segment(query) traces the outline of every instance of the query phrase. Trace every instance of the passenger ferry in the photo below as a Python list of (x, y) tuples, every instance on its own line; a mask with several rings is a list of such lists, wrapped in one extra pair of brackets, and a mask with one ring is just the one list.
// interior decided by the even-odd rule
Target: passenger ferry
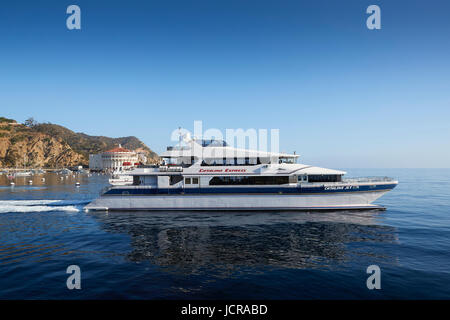
[(385, 177), (344, 179), (346, 172), (297, 163), (299, 155), (295, 154), (265, 152), (253, 150), (232, 148), (225, 141), (213, 140), (190, 139), (184, 146), (170, 147), (161, 155), (162, 163), (156, 166), (140, 167), (126, 173), (132, 177), (132, 185), (114, 185), (107, 188), (100, 197), (87, 205), (85, 210), (303, 210), (378, 209), (384, 208), (371, 203), (396, 186), (398, 181)]

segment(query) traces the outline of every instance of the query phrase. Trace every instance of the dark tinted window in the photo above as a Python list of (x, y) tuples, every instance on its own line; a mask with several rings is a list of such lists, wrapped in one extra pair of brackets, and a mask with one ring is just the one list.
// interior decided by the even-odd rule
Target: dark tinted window
[(222, 176), (220, 177), (215, 177), (210, 180), (209, 184), (212, 185), (274, 185), (285, 184), (289, 183), (289, 177), (287, 176), (228, 176)]
[(209, 147), (207, 146), (216, 147), (223, 147), (227, 146), (227, 143), (225, 141), (221, 140), (215, 140), (211, 139), (213, 140), (201, 140), (201, 145), (204, 147)]
[(248, 165), (253, 166), (251, 165), (261, 164), (260, 160), (259, 162), (259, 157), (257, 161), (253, 160), (252, 162), (254, 163), (251, 163), (250, 158), (246, 158), (242, 159), (241, 163), (238, 163), (238, 162), (237, 158), (232, 158), (232, 159), (231, 163), (227, 163), (226, 158), (222, 158), (224, 159), (206, 160), (208, 161), (203, 160), (201, 164), (201, 166), (233, 166), (240, 165), (238, 166)]
[(180, 175), (172, 175), (174, 176), (170, 176), (170, 185), (173, 185), (183, 180), (183, 177)]
[(308, 181), (311, 182), (340, 182), (342, 176), (340, 175), (308, 175)]

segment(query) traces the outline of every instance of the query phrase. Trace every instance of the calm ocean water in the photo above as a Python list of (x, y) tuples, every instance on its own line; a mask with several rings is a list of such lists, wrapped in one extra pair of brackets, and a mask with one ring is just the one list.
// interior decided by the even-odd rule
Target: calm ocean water
[[(16, 178), (16, 187), (10, 188), (5, 176), (0, 176), (0, 299), (242, 299), (392, 299), (450, 299), (450, 169), (348, 169), (349, 176), (389, 176), (399, 179), (399, 186), (376, 202), (387, 207), (387, 211), (324, 212), (186, 213), (153, 213), (149, 212), (85, 213), (82, 209), (108, 183), (105, 176), (71, 177), (61, 181), (57, 175), (47, 175), (45, 184), (36, 176), (32, 187), (26, 182), (31, 178)], [(366, 268), (374, 263), (381, 268), (381, 290), (368, 290), (366, 286)], [(81, 269), (81, 290), (68, 290), (66, 286), (67, 275), (66, 270), (69, 265), (78, 265)], [(81, 181), (81, 187), (75, 187), (75, 181)]]

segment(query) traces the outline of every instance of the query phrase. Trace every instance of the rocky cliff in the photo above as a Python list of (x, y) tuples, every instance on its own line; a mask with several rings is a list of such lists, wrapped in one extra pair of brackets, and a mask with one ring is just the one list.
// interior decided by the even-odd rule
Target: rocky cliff
[(0, 117), (0, 167), (63, 167), (79, 165), (88, 165), (89, 153), (96, 153), (104, 151), (117, 146), (119, 144), (128, 149), (145, 152), (150, 162), (156, 161), (158, 156), (143, 143), (135, 137), (112, 138), (106, 137), (90, 136), (82, 133), (76, 133), (64, 127), (57, 125), (48, 123), (44, 124), (33, 124), (30, 126), (26, 126), (11, 119)]

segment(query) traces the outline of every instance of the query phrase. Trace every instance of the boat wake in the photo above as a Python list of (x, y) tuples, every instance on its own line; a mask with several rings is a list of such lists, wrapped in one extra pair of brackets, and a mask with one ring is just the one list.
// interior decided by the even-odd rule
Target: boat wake
[(82, 207), (90, 201), (86, 200), (0, 200), (0, 213), (23, 212), (23, 213), (34, 212), (49, 212), (56, 211), (77, 212), (81, 211)]

